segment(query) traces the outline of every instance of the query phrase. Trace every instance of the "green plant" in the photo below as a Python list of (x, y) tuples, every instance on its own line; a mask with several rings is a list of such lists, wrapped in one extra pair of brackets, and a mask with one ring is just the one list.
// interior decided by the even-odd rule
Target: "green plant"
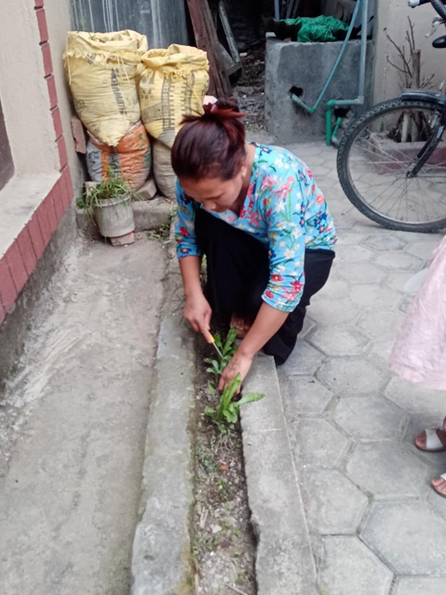
[[(238, 374), (230, 383), (226, 385), (221, 395), (219, 407), (215, 409), (210, 407), (206, 407), (205, 412), (212, 420), (222, 433), (226, 432), (231, 425), (235, 424), (238, 418), (240, 406), (246, 403), (254, 402), (262, 399), (265, 395), (258, 393), (249, 393), (237, 401), (233, 400), (241, 384), (241, 376)], [(216, 391), (212, 386), (211, 392), (215, 397)]]
[(216, 390), (220, 377), (227, 365), (234, 355), (237, 349), (237, 345), (234, 344), (236, 337), (236, 329), (230, 329), (226, 338), (224, 345), (223, 344), (220, 333), (216, 333), (214, 337), (216, 346), (220, 351), (223, 357), (211, 358), (206, 358), (204, 361), (210, 366), (205, 370), (213, 375), (213, 382), (209, 382), (208, 386), (211, 393), (215, 395)]
[(102, 181), (94, 186), (87, 188), (83, 193), (81, 197), (77, 199), (76, 203), (79, 208), (87, 210), (91, 217), (92, 216), (94, 207), (99, 206), (101, 201), (126, 195), (130, 195), (132, 200), (139, 200), (140, 198), (137, 192), (133, 191), (130, 187), (127, 181), (116, 175), (112, 170), (108, 170), (108, 179)]

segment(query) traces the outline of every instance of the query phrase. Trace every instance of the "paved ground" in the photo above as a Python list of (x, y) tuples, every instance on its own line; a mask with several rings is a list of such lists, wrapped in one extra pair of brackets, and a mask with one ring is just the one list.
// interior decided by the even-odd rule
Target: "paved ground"
[(437, 595), (446, 591), (446, 500), (435, 494), (429, 485), (431, 479), (446, 470), (446, 454), (424, 455), (413, 446), (414, 436), (427, 426), (441, 422), (446, 413), (446, 394), (413, 386), (391, 375), (388, 369), (388, 358), (394, 339), (411, 299), (403, 290), (405, 282), (426, 264), (440, 236), (394, 232), (377, 227), (352, 208), (338, 185), (335, 167), (336, 151), (321, 144), (289, 147), (309, 164), (330, 205), (339, 233), (337, 256), (330, 281), (311, 305), (304, 336), (289, 361), (279, 369), (279, 380), (285, 404), (287, 422), (317, 569), (320, 594), (328, 595)]
[(6, 595), (123, 595), (129, 593), (132, 542), (137, 521), (149, 402), (149, 390), (157, 341), (166, 257), (160, 244), (142, 239), (129, 248), (114, 248), (98, 241), (80, 245), (73, 250), (66, 266), (41, 298), (49, 304), (46, 312), (32, 323), (26, 350), (16, 375), (10, 379), (8, 393), (0, 405), (0, 591)]

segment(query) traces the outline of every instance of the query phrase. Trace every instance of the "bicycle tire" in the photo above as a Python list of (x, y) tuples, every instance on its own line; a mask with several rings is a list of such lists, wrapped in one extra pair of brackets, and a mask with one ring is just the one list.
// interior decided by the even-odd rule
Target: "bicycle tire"
[(446, 228), (446, 208), (445, 216), (433, 221), (409, 222), (387, 216), (370, 206), (357, 189), (352, 179), (349, 168), (349, 158), (354, 142), (370, 123), (387, 113), (403, 109), (415, 109), (441, 112), (442, 106), (432, 101), (409, 101), (398, 98), (378, 104), (352, 123), (343, 136), (340, 143), (337, 156), (337, 170), (340, 183), (347, 197), (354, 206), (369, 219), (386, 228), (394, 230), (426, 233), (433, 232)]

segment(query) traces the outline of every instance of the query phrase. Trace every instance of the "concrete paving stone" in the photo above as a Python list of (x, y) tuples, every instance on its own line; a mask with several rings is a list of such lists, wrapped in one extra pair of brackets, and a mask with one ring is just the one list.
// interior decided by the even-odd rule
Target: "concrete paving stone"
[(326, 420), (322, 419), (303, 419), (295, 426), (293, 423), (293, 430), (290, 435), (294, 449), (293, 450), (300, 464), (307, 466), (311, 466), (325, 468), (334, 468), (339, 465), (349, 445), (349, 440), (344, 436)]
[(354, 230), (343, 230), (338, 233), (338, 242), (336, 246), (342, 246), (347, 245), (355, 247), (361, 245), (363, 242), (365, 237), (363, 232)]
[(378, 284), (382, 282), (386, 276), (386, 272), (375, 264), (369, 263), (345, 263), (339, 271), (339, 275), (346, 280), (354, 284), (360, 283), (369, 284), (371, 283)]
[(281, 389), (282, 395), (285, 401), (286, 411), (288, 419), (297, 419), (300, 415), (317, 414), (322, 413), (330, 401), (333, 397), (333, 393), (316, 379), (314, 376), (292, 376), (285, 378), (281, 383)]
[(380, 252), (395, 251), (401, 250), (406, 246), (406, 242), (399, 238), (395, 236), (393, 232), (389, 230), (376, 233), (367, 237), (362, 243), (363, 245), (368, 247), (376, 251)]
[(398, 580), (394, 591), (394, 595), (441, 595), (442, 593), (446, 593), (446, 577), (406, 577)]
[(446, 414), (446, 405), (444, 393), (441, 391), (430, 390), (421, 386), (413, 384), (394, 375), (385, 389), (385, 396), (392, 401), (411, 414), (420, 415), (430, 415), (438, 419), (439, 424)]
[(313, 320), (319, 325), (327, 325), (351, 323), (358, 315), (358, 307), (353, 303), (349, 297), (333, 300), (328, 291), (323, 291), (312, 299), (311, 305), (309, 311)]
[[(446, 498), (441, 496), (431, 487), (428, 494), (427, 501), (436, 512), (440, 515), (446, 520)], [(438, 478), (446, 472), (446, 457), (444, 463), (441, 467), (436, 473), (432, 473), (429, 477), (429, 484), (433, 478)], [(446, 570), (445, 573), (446, 576)]]
[(375, 340), (372, 345), (372, 349), (369, 353), (369, 357), (374, 361), (375, 361), (386, 370), (388, 369), (390, 357), (392, 352), (395, 341), (394, 337), (389, 337), (391, 338)]
[(307, 375), (313, 375), (321, 365), (326, 360), (326, 356), (312, 346), (305, 340), (298, 340), (295, 348), (286, 363), (279, 367), (279, 375), (296, 375), (300, 374)]
[(393, 406), (385, 399), (379, 396), (364, 398), (360, 397), (356, 398), (341, 399), (337, 404), (334, 412), (333, 419), (341, 428), (357, 440), (370, 441), (377, 441), (398, 439), (407, 422), (407, 415), (400, 409)]
[(303, 328), (301, 332), (299, 334), (299, 339), (303, 339), (307, 337), (314, 330), (316, 326), (316, 323), (308, 316), (306, 316), (304, 322)]
[(369, 343), (369, 338), (360, 331), (353, 327), (335, 326), (318, 327), (309, 341), (321, 351), (331, 356), (350, 356), (363, 354)]
[(355, 285), (351, 288), (350, 299), (359, 306), (379, 311), (388, 310), (397, 307), (401, 301), (401, 294), (398, 292), (383, 285), (372, 283)]
[(397, 271), (393, 271), (392, 273), (387, 276), (384, 282), (384, 285), (396, 290), (402, 294), (407, 295), (412, 295), (405, 290), (406, 283), (414, 276), (414, 273), (410, 271), (401, 272)]
[(359, 245), (351, 246), (353, 245), (344, 245), (340, 244), (336, 246), (336, 257), (338, 261), (342, 261), (350, 263), (355, 263), (368, 262), (375, 257), (375, 253), (367, 248)]
[(433, 252), (438, 245), (439, 241), (436, 237), (431, 239), (432, 238), (421, 240), (423, 241), (409, 242), (406, 247), (405, 251), (417, 257), (426, 262), (432, 260)]
[(360, 317), (356, 326), (372, 339), (378, 339), (380, 340), (388, 338), (395, 339), (397, 332), (401, 325), (404, 315), (398, 311), (386, 311), (384, 310), (379, 312), (369, 311), (365, 311)]
[(420, 459), (408, 451), (400, 443), (384, 441), (380, 443), (363, 443), (357, 445), (347, 464), (347, 471), (352, 480), (364, 490), (370, 492), (377, 499), (387, 498), (402, 499), (413, 497), (418, 497), (424, 488), (427, 475), (427, 465)]
[(323, 588), (320, 592), (329, 595), (388, 595), (393, 578), (392, 572), (356, 537), (329, 537), (324, 540), (324, 554), (321, 565), (320, 578), (320, 583)]
[(404, 270), (416, 272), (419, 270), (423, 262), (420, 258), (400, 251), (386, 251), (386, 252), (379, 254), (375, 261), (375, 264), (392, 271), (400, 271)]
[(387, 563), (397, 574), (411, 576), (417, 575), (434, 576), (446, 576), (446, 521), (426, 504), (419, 502), (396, 502), (394, 503), (375, 503), (360, 535), (361, 539)]
[(387, 378), (387, 374), (385, 373), (373, 363), (364, 359), (337, 358), (339, 359), (331, 360), (324, 364), (318, 373), (318, 378), (334, 390), (340, 397), (351, 397), (367, 395), (376, 395), (380, 390)]
[(321, 535), (344, 535), (355, 534), (360, 524), (368, 505), (368, 498), (339, 471), (328, 469), (323, 470), (317, 469), (305, 471), (305, 477), (303, 495), (310, 527)]
[(347, 281), (338, 278), (334, 276), (330, 276), (324, 288), (324, 294), (329, 295), (331, 299), (340, 297), (344, 297), (348, 295), (350, 291), (350, 287)]

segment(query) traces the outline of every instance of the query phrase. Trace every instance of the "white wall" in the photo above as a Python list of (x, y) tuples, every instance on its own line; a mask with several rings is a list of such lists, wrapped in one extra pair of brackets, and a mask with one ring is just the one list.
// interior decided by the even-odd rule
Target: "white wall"
[(394, 62), (399, 64), (396, 50), (388, 40), (386, 32), (398, 45), (402, 44), (409, 26), (407, 17), (410, 16), (411, 20), (415, 27), (415, 37), (417, 48), (421, 50), (421, 59), (422, 63), (421, 72), (422, 78), (428, 78), (431, 74), (435, 74), (435, 89), (446, 77), (446, 49), (434, 49), (431, 44), (433, 39), (446, 33), (446, 27), (439, 28), (434, 36), (426, 39), (425, 34), (431, 30), (432, 19), (437, 14), (429, 3), (411, 10), (408, 6), (407, 0), (378, 0), (375, 36), (374, 103), (398, 96), (401, 92), (402, 84), (396, 70), (387, 62), (387, 55)]
[(6, 0), (8, 7), (3, 7), (0, 23), (0, 38), (1, 42), (0, 61), (0, 92), (6, 126), (15, 168), (15, 175), (37, 175), (59, 171), (59, 159), (54, 137), (54, 128), (49, 106), (47, 84), (44, 78), (44, 70), (42, 56), (39, 47), (40, 40), (36, 15), (33, 2), (29, 0)]

